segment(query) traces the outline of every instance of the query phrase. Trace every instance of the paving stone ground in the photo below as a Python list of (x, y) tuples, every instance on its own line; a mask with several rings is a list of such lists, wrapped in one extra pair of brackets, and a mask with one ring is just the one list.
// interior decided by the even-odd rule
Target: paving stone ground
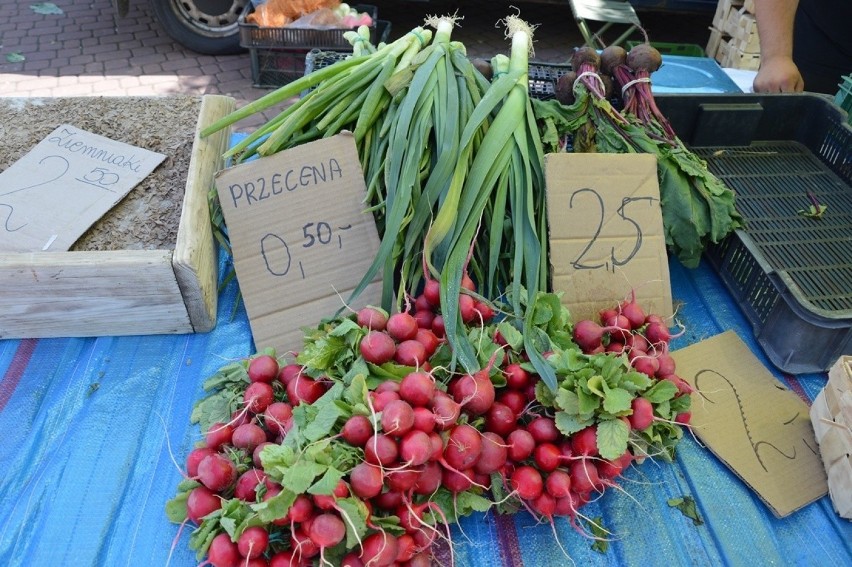
[[(174, 41), (163, 32), (148, 7), (148, 0), (131, 0), (129, 14), (121, 19), (117, 16), (110, 0), (52, 0), (63, 14), (39, 14), (31, 8), (35, 0), (1, 0), (0, 5), (0, 97), (100, 96), (194, 94), (222, 94), (234, 97), (240, 107), (270, 91), (253, 86), (250, 53), (215, 57), (194, 53)], [(428, 2), (403, 1), (371, 2), (378, 7), (379, 18), (391, 22), (391, 39), (396, 38), (420, 23), (426, 15), (456, 13), (464, 18), (453, 36), (466, 44), (470, 55), (489, 57), (495, 53), (508, 51), (508, 43), (495, 26), (496, 21), (511, 12), (510, 4), (484, 1), (462, 2), (439, 0)], [(543, 3), (513, 2), (525, 19), (538, 25), (535, 44), (537, 61), (553, 63), (566, 63), (572, 48), (583, 42), (566, 2)], [(639, 14), (652, 40), (706, 44), (712, 14), (677, 15), (649, 13)], [(260, 115), (240, 123), (237, 130), (250, 130), (269, 117)]]

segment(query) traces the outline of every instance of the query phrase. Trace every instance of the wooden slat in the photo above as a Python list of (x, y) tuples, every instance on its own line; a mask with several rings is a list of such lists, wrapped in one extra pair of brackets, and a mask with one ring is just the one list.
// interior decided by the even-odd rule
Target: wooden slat
[(224, 129), (202, 140), (199, 135), (200, 130), (234, 110), (236, 102), (231, 97), (216, 95), (205, 95), (202, 100), (187, 178), (186, 189), (173, 259), (174, 273), (183, 295), (189, 318), (195, 332), (207, 332), (215, 327), (217, 303), (217, 261), (208, 203), (208, 193), (213, 185), (213, 179), (222, 162), (221, 157), (228, 145), (230, 129)]
[(17, 338), (188, 333), (193, 331), (180, 290), (174, 276), (171, 251), (128, 250), (119, 252), (81, 252), (29, 253), (0, 255), (0, 339)]

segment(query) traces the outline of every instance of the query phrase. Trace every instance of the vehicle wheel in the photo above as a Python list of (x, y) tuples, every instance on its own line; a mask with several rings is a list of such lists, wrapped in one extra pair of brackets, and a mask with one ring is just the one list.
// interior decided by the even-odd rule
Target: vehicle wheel
[(164, 31), (173, 39), (189, 49), (204, 54), (218, 55), (239, 53), (245, 50), (239, 45), (239, 35), (238, 18), (249, 0), (148, 0), (151, 9)]

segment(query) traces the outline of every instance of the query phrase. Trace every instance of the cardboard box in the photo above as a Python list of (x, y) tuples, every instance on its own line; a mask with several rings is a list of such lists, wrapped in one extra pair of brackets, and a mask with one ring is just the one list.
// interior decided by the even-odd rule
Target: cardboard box
[[(217, 260), (208, 205), (208, 195), (228, 144), (230, 131), (226, 129), (204, 139), (199, 138), (199, 131), (236, 108), (232, 97), (206, 95), (201, 98), (195, 132), (187, 133), (187, 143), (192, 145), (176, 240), (170, 249), (143, 250), (2, 253), (0, 257), (0, 338), (79, 337), (113, 335), (176, 334), (210, 331), (215, 325), (217, 301)], [(108, 114), (112, 102), (125, 97), (92, 97), (92, 104), (106, 107), (104, 114)], [(170, 97), (149, 97), (148, 104), (169, 106)], [(23, 103), (21, 99), (7, 99), (3, 103), (13, 110)], [(65, 117), (57, 116), (56, 123), (66, 122)], [(132, 116), (121, 116), (120, 120), (133, 120)], [(166, 129), (175, 125), (163, 124)]]
[(811, 407), (810, 416), (822, 461), (827, 473), (829, 492), (834, 508), (841, 517), (852, 520), (852, 356), (842, 356), (830, 369), (826, 386), (816, 397)]

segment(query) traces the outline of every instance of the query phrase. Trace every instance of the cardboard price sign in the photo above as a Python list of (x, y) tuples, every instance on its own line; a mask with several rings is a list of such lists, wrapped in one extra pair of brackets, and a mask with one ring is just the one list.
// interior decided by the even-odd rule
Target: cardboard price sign
[(829, 488), (810, 418), (808, 405), (776, 379), (732, 330), (716, 336), (672, 353), (679, 374), (697, 390), (692, 396), (692, 427), (699, 439), (764, 501), (777, 517), (784, 517), (826, 494)]
[[(344, 133), (224, 170), (217, 175), (216, 187), (229, 233), (235, 269), (248, 315), (256, 348), (274, 347), (278, 353), (299, 350), (303, 344), (303, 327), (316, 325), (339, 310), (363, 277), (378, 251), (379, 238), (372, 214), (362, 212), (366, 188), (352, 134)], [(381, 302), (381, 277), (380, 273), (349, 307), (353, 309)]]
[(164, 155), (114, 140), (65, 124), (57, 128), (25, 155), (0, 174), (0, 250), (17, 252), (54, 251), (66, 251), (87, 230), (164, 160)]
[(553, 290), (563, 292), (563, 302), (570, 310), (574, 320), (596, 318), (599, 309), (613, 307), (616, 302), (627, 297), (634, 288), (637, 300), (646, 312), (666, 317), (672, 314), (671, 289), (660, 205), (656, 157), (648, 154), (589, 154), (556, 153), (545, 156), (545, 169)]

